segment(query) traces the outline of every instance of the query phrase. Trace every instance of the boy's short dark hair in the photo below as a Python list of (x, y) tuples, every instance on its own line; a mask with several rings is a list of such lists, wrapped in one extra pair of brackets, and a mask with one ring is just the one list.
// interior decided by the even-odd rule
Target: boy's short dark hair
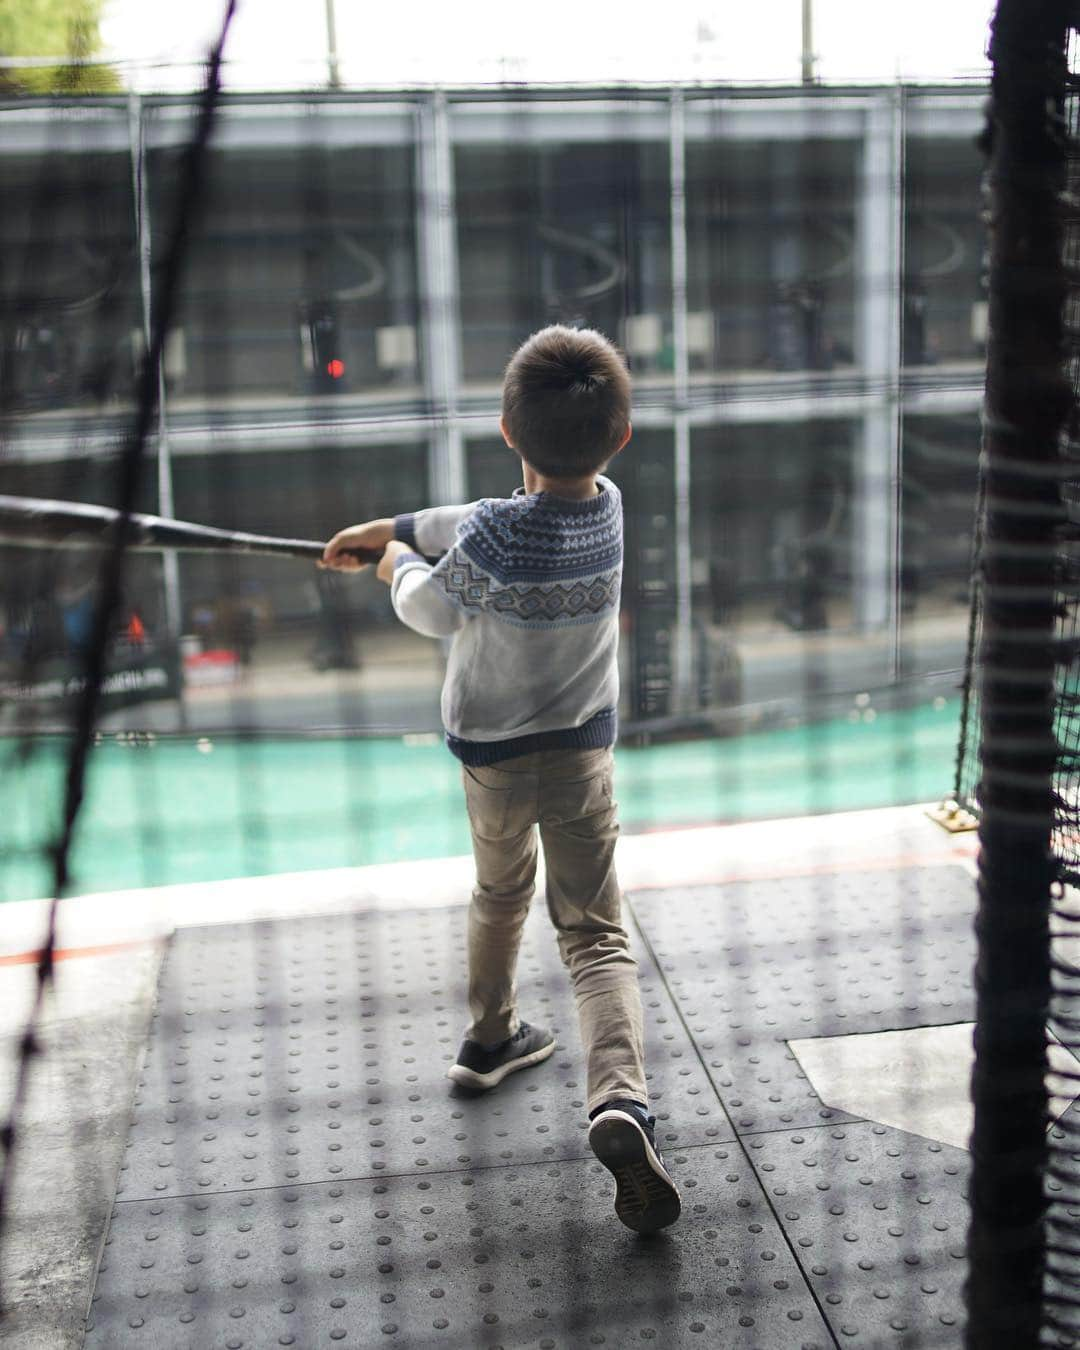
[(627, 365), (615, 346), (598, 331), (554, 325), (534, 333), (514, 354), (507, 367), (503, 389), (502, 411), (504, 425), (515, 450), (537, 473), (549, 478), (580, 478), (602, 469), (615, 453), (626, 433), (630, 415), (631, 387)]

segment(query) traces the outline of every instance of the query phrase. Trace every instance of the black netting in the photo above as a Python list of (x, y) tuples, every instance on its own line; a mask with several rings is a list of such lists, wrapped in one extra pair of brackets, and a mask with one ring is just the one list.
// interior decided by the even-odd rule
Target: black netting
[[(105, 225), (101, 284), (88, 293), (62, 292), (45, 304), (34, 291), (66, 252), (54, 228), (58, 204), (72, 188), (58, 180), (52, 159), (30, 198), (26, 255), (17, 261), (9, 251), (5, 271), (0, 373), (2, 428), (0, 447), (6, 445), (21, 398), (40, 384), (42, 358), (57, 381), (78, 381), (74, 394), (105, 404), (114, 399), (129, 402), (130, 414), (119, 418), (120, 435), (108, 434), (109, 453), (96, 458), (79, 445), (73, 457), (76, 466), (98, 471), (102, 496), (115, 504), (116, 518), (103, 550), (87, 558), (80, 549), (66, 579), (75, 585), (83, 610), (78, 659), (58, 678), (68, 684), (66, 703), (70, 731), (62, 750), (63, 785), (55, 795), (60, 807), (48, 849), (52, 885), (47, 927), (37, 956), (35, 989), (14, 1065), (7, 1117), (0, 1132), (3, 1154), (0, 1176), (0, 1239), (9, 1220), (15, 1173), (26, 1132), (23, 1118), (33, 1058), (42, 1051), (37, 1027), (54, 973), (58, 904), (71, 890), (73, 842), (86, 796), (88, 761), (97, 732), (103, 697), (114, 678), (118, 647), (131, 632), (125, 613), (124, 587), (129, 548), (134, 539), (132, 521), (146, 477), (147, 451), (158, 414), (163, 350), (173, 319), (191, 231), (203, 202), (207, 153), (219, 100), (223, 47), (236, 4), (227, 0), (220, 36), (208, 59), (206, 84), (179, 168), (176, 203), (162, 248), (157, 312), (146, 316), (138, 358), (126, 372), (118, 357), (127, 348), (116, 335), (131, 318), (132, 298), (121, 281), (130, 241), (113, 237)], [(15, 664), (14, 684), (32, 688), (44, 680), (50, 637), (42, 635), (36, 598), (63, 590), (59, 549), (34, 554), (31, 586), (16, 559), (0, 556), (5, 577), (6, 624), (26, 629)], [(101, 341), (98, 351), (82, 362), (59, 341), (64, 316), (87, 309)], [(4, 772), (25, 777), (39, 745), (17, 699), (11, 700), (20, 736), (7, 749)], [(134, 198), (132, 217), (138, 219), (140, 187), (137, 174), (121, 193), (118, 213), (122, 220), (129, 187)], [(78, 200), (94, 201), (93, 182), (82, 182)]]
[(1058, 546), (1058, 660), (1055, 683), (1055, 724), (1058, 758), (1054, 779), (1054, 854), (1058, 878), (1052, 912), (1052, 998), (1049, 1049), (1052, 1128), (1047, 1186), (1048, 1280), (1047, 1325), (1059, 1331), (1061, 1344), (1080, 1334), (1080, 1119), (1073, 1099), (1080, 1088), (1080, 1067), (1075, 1059), (1080, 1046), (1080, 905), (1076, 888), (1080, 875), (1080, 454), (1080, 73), (1077, 68), (1078, 40), (1075, 30), (1070, 36), (1066, 110), (1066, 181), (1064, 193), (1065, 234), (1063, 243), (1066, 285), (1063, 332), (1065, 368), (1073, 399), (1062, 440), (1062, 499), (1065, 515)]
[[(208, 210), (190, 242), (186, 283), (170, 312), (170, 237), (192, 200), (181, 176), (197, 102), (186, 96), (10, 101), (0, 285), (4, 308), (0, 492), (153, 512), (228, 528), (318, 539), (351, 522), (516, 490), (522, 469), (498, 435), (499, 379), (513, 346), (547, 321), (602, 327), (627, 351), (635, 385), (634, 448), (612, 468), (626, 504), (620, 752), (666, 750), (628, 778), (627, 817), (639, 829), (925, 801), (944, 787), (956, 745), (954, 800), (978, 807), (986, 477), (971, 528), (985, 343), (984, 221), (978, 207), (980, 90), (735, 91), (642, 88), (235, 96), (220, 106), (220, 134), (203, 161)], [(397, 624), (377, 582), (235, 555), (153, 555), (0, 547), (0, 751), (8, 785), (0, 825), (7, 865), (0, 900), (71, 893), (67, 860), (87, 752), (96, 735), (106, 803), (87, 827), (77, 883), (90, 891), (460, 855), (469, 848), (455, 765), (437, 741), (445, 649)], [(1075, 680), (1080, 548), (1066, 529), (1059, 548), (1057, 848), (1062, 882), (1054, 1035), (1074, 1044), (1071, 886), (1080, 871), (1080, 684)], [(1050, 1180), (1051, 1323), (1071, 1335), (1074, 1140), (1068, 1111), (1055, 1128)], [(823, 870), (815, 879), (815, 939), (846, 941), (830, 908), (837, 885)], [(816, 983), (808, 1026), (835, 997), (834, 974)], [(26, 806), (35, 793), (63, 816), (57, 832)], [(905, 926), (893, 943), (915, 967), (919, 940)], [(52, 935), (39, 962), (42, 989), (51, 973)]]

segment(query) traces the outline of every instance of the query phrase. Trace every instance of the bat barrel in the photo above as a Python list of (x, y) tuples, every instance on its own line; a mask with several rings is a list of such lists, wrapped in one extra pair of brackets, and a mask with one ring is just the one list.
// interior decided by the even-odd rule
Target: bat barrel
[[(115, 509), (93, 505), (0, 495), (0, 543), (43, 548), (65, 548), (108, 547), (113, 541), (121, 515)], [(157, 516), (133, 513), (128, 519), (129, 536), (125, 546), (136, 552), (152, 552), (167, 549), (206, 553), (232, 552), (320, 559), (326, 546), (318, 541), (267, 536), (172, 520)], [(382, 551), (357, 549), (350, 551), (362, 562), (377, 562)]]
[(162, 518), (153, 518), (154, 522), (146, 539), (145, 546), (158, 549), (167, 548), (199, 552), (226, 552), (320, 558), (326, 545), (317, 541), (269, 536), (169, 520)]

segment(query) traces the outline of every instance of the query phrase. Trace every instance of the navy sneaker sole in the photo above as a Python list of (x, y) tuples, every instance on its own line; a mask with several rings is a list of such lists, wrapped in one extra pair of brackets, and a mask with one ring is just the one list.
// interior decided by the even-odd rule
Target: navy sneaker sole
[(625, 1226), (641, 1234), (654, 1232), (674, 1223), (681, 1215), (681, 1197), (661, 1158), (652, 1145), (644, 1128), (629, 1110), (613, 1107), (603, 1111), (592, 1120), (587, 1140), (598, 1160), (614, 1175), (616, 1182), (615, 1213)]
[(509, 1074), (542, 1062), (552, 1055), (556, 1048), (556, 1041), (549, 1033), (528, 1027), (526, 1036), (513, 1038), (498, 1049), (486, 1052), (475, 1042), (465, 1040), (455, 1063), (448, 1068), (446, 1076), (459, 1085), (479, 1091), (489, 1090), (503, 1081)]

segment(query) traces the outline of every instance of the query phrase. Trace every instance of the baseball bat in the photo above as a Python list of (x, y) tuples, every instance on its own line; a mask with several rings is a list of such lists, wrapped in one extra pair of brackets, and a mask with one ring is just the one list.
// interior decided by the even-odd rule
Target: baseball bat
[[(107, 547), (111, 542), (121, 514), (113, 508), (45, 499), (0, 495), (0, 544), (55, 548)], [(170, 548), (199, 553), (236, 552), (247, 554), (271, 554), (320, 559), (326, 545), (317, 541), (268, 536), (224, 529), (134, 512), (129, 518), (129, 547), (136, 552), (152, 552)], [(356, 548), (347, 552), (363, 563), (378, 563), (383, 550)]]

